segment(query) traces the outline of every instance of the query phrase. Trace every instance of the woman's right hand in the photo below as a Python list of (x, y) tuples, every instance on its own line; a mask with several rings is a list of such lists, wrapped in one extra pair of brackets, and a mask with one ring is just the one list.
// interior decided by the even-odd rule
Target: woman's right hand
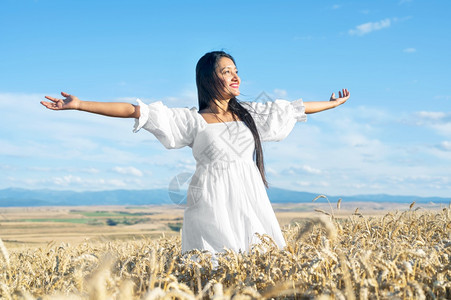
[(48, 96), (45, 96), (45, 98), (52, 101), (53, 102), (44, 101), (39, 102), (47, 108), (53, 110), (62, 110), (75, 109), (75, 110), (79, 108), (81, 100), (80, 101), (77, 97), (61, 91), (61, 95), (66, 98), (64, 99), (60, 99)]

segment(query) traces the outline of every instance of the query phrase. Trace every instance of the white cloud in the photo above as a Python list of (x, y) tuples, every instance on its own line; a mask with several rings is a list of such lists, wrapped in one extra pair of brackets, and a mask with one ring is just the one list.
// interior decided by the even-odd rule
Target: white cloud
[(187, 158), (185, 159), (181, 159), (171, 164), (171, 166), (174, 166), (175, 164), (177, 171), (178, 169), (180, 173), (185, 172), (190, 172), (194, 173), (194, 172), (196, 168), (196, 163), (194, 159), (191, 159)]
[(352, 29), (347, 32), (351, 35), (353, 35), (362, 36), (371, 33), (371, 32), (380, 30), (391, 26), (391, 20), (388, 18), (385, 19), (377, 22), (370, 22), (359, 25), (354, 28), (356, 29)]
[(80, 176), (66, 175), (68, 176), (54, 177), (53, 179), (53, 183), (56, 185), (61, 186), (65, 186), (63, 187), (69, 186), (75, 184), (77, 185), (82, 183), (83, 181)]
[[(187, 107), (189, 108), (198, 106), (198, 99), (196, 87), (191, 89), (187, 89), (183, 91), (180, 95), (164, 97), (161, 101), (166, 104), (170, 107)], [(150, 104), (151, 101), (146, 102)]]
[(111, 100), (114, 102), (126, 102), (135, 104), (137, 99), (136, 97), (118, 97), (118, 98)]
[(11, 155), (12, 156), (23, 156), (25, 153), (30, 154), (30, 152), (28, 149), (24, 149), (18, 145), (12, 142), (3, 140), (0, 140), (0, 154), (3, 156)]
[(113, 170), (115, 172), (120, 173), (118, 174), (137, 176), (137, 177), (141, 177), (143, 176), (143, 172), (136, 168), (131, 166), (127, 167), (114, 167)]
[(78, 173), (95, 174), (99, 174), (100, 170), (99, 169), (90, 167), (91, 168), (86, 168), (56, 167), (52, 167), (32, 166), (25, 168), (30, 171), (36, 172), (57, 173), (55, 172), (72, 173)]
[(451, 151), (451, 141), (444, 141), (440, 143), (439, 148), (440, 149), (447, 151)]
[(403, 49), (403, 52), (408, 53), (415, 53), (416, 51), (416, 49), (414, 48), (407, 48)]
[(101, 171), (100, 170), (90, 167), (92, 168), (86, 168), (79, 170), (82, 172), (93, 174), (97, 174)]
[(300, 174), (310, 174), (319, 175), (323, 173), (320, 169), (312, 167), (308, 165), (304, 165), (300, 166), (293, 166), (288, 169), (284, 170), (283, 172), (287, 174), (293, 175)]
[(433, 98), (435, 99), (442, 100), (447, 100), (445, 101), (451, 100), (451, 95), (437, 95)]
[[(166, 105), (169, 107), (186, 107), (190, 108), (198, 105), (197, 89), (194, 87), (190, 88), (187, 88), (177, 95), (173, 95), (160, 98), (146, 98), (140, 97), (139, 99), (145, 103), (149, 104), (150, 103), (158, 101), (162, 101)], [(118, 102), (127, 102), (135, 104), (137, 99), (136, 97), (121, 97), (113, 100), (113, 101)]]
[(109, 186), (117, 188), (120, 188), (129, 186), (124, 180), (116, 179), (110, 179), (112, 180), (108, 180), (107, 183)]
[(287, 91), (283, 89), (275, 89), (274, 88), (273, 93), (275, 97), (276, 98), (285, 98), (287, 95)]
[(416, 113), (417, 116), (419, 121), (440, 121), (444, 119), (448, 116), (448, 114), (444, 112), (439, 112), (425, 111), (421, 111)]
[(308, 181), (298, 181), (295, 183), (302, 187), (313, 187), (317, 188), (328, 187), (330, 186), (330, 183), (325, 181), (314, 181), (316, 182)]
[(307, 165), (303, 165), (305, 166), (302, 166), (302, 169), (308, 173), (312, 174), (316, 174), (317, 175), (322, 174), (322, 171), (319, 169), (317, 169)]
[(105, 189), (106, 186), (110, 189), (119, 188), (123, 188), (128, 186), (128, 182), (126, 180), (114, 179), (94, 178), (96, 179), (88, 178), (83, 178), (78, 176), (68, 175), (67, 176), (55, 177), (51, 179), (47, 180), (30, 181), (30, 184), (35, 184), (39, 182), (41, 184), (45, 183), (55, 185), (61, 188), (67, 188), (72, 190), (87, 189), (91, 190), (96, 189)]
[(451, 122), (447, 122), (449, 123), (437, 124), (432, 124), (427, 127), (429, 127), (435, 130), (437, 133), (446, 137), (451, 137)]
[(411, 120), (410, 122), (417, 126), (421, 126), (426, 127), (432, 129), (437, 133), (444, 136), (451, 137), (451, 113), (442, 112), (424, 111), (414, 113), (410, 116)]
[(8, 165), (4, 164), (0, 164), (0, 170), (11, 171), (11, 170), (15, 170), (15, 167)]
[(94, 176), (80, 176), (77, 174), (71, 175), (55, 176), (48, 178), (45, 176), (33, 176), (35, 177), (23, 176), (19, 173), (15, 173), (10, 176), (2, 177), (0, 173), (0, 178), (5, 186), (0, 188), (9, 187), (17, 187), (31, 189), (39, 189), (43, 187), (56, 190), (90, 191), (98, 190), (127, 189), (143, 189), (160, 188), (167, 185), (169, 179), (167, 178), (152, 180), (134, 177), (135, 178), (109, 178), (107, 174), (100, 174), (106, 177)]
[(265, 165), (265, 170), (266, 174), (270, 175), (271, 176), (279, 176), (279, 175), (278, 171), (271, 167), (266, 167)]

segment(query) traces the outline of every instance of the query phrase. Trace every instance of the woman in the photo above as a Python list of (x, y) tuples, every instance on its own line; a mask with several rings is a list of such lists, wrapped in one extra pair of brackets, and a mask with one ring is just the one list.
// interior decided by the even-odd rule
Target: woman
[(196, 67), (196, 81), (198, 92), (199, 108), (168, 108), (160, 101), (147, 105), (138, 100), (138, 106), (127, 103), (111, 103), (82, 101), (72, 95), (62, 92), (63, 100), (47, 96), (45, 97), (53, 102), (41, 102), (45, 107), (54, 110), (74, 109), (114, 117), (136, 118), (134, 132), (142, 128), (152, 132), (167, 149), (191, 146), (196, 163), (196, 170), (189, 187), (182, 231), (182, 253), (193, 249), (208, 250), (213, 253), (222, 251), (226, 248), (236, 251), (248, 251), (253, 243), (260, 242), (255, 233), (270, 235), (279, 247), (283, 248), (286, 244), (265, 189), (268, 185), (265, 175), (261, 141), (279, 141), (286, 137), (298, 121), (306, 121), (306, 114), (314, 113), (329, 109), (345, 103), (351, 93), (346, 89), (341, 90), (337, 99), (333, 93), (329, 101), (310, 102), (278, 100), (266, 103), (248, 102), (238, 102), (236, 97), (240, 95), (239, 87), (241, 82), (233, 57), (222, 51), (215, 51), (206, 54), (200, 59)]

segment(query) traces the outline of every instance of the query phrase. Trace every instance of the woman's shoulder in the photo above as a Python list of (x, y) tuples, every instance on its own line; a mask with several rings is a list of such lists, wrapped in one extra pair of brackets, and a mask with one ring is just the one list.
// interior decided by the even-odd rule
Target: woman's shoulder
[(160, 120), (161, 122), (165, 122), (164, 120), (171, 122), (178, 122), (181, 126), (190, 124), (195, 125), (201, 125), (203, 119), (197, 108), (193, 107), (189, 108), (188, 106), (175, 106), (173, 107), (166, 104), (161, 101), (152, 101), (148, 103), (145, 103), (139, 99), (136, 100), (141, 108), (141, 113), (146, 120), (150, 118), (154, 121)]

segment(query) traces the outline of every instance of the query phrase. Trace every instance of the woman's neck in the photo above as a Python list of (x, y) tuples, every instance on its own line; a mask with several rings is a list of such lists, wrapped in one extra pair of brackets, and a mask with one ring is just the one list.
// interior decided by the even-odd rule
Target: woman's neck
[(209, 107), (211, 111), (212, 111), (216, 114), (224, 114), (228, 112), (228, 106), (230, 99), (227, 99), (223, 100), (213, 100)]

